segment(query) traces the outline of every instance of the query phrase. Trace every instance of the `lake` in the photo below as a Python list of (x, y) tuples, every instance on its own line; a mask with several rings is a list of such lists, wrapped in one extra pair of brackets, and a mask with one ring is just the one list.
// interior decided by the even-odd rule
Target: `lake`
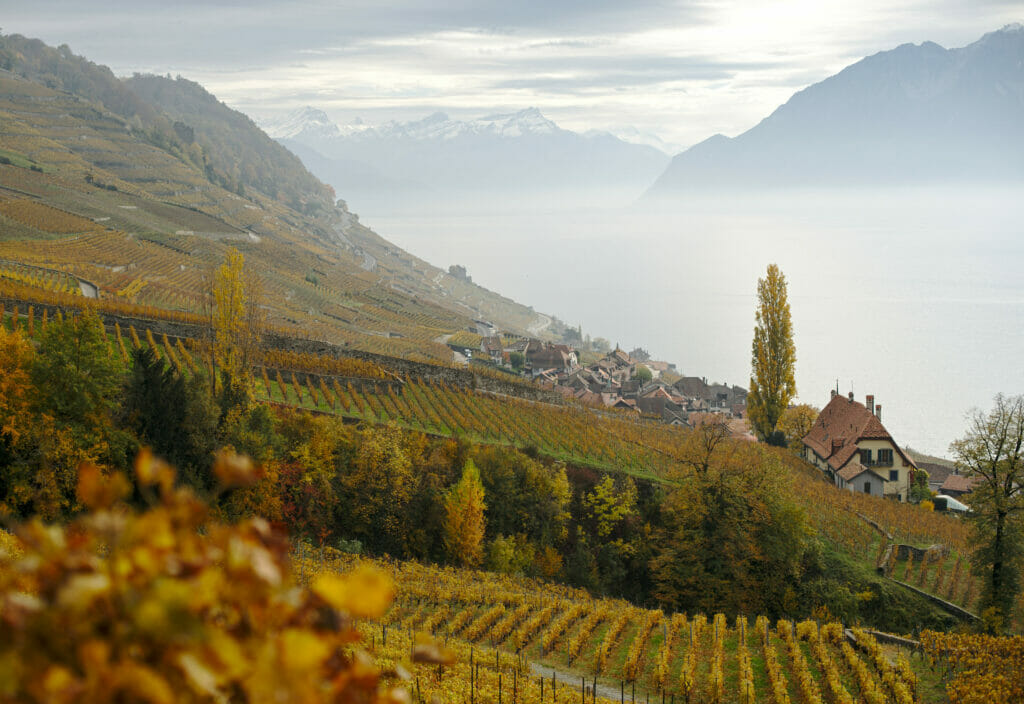
[(995, 393), (1024, 394), (1024, 194), (1019, 189), (953, 190), (907, 190), (702, 196), (680, 209), (656, 212), (648, 208), (599, 206), (461, 215), (444, 213), (397, 217), (363, 212), (360, 220), (390, 240), (441, 268), (462, 263), (476, 282), (629, 350), (641, 345), (656, 358), (674, 362), (681, 373), (748, 387), (757, 284), (770, 262), (778, 263), (786, 277), (795, 334), (799, 401), (823, 407), (837, 382), (841, 393), (874, 394), (885, 424), (900, 444), (933, 454), (947, 455), (949, 442), (964, 433), (966, 413), (973, 407), (988, 408)]

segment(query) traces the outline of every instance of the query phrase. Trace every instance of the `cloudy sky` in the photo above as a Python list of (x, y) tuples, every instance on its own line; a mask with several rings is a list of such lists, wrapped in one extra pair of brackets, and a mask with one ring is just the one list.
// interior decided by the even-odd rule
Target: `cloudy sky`
[(111, 0), (101, 3), (72, 0), (0, 0), (2, 32), (37, 37), (53, 45), (68, 44), (74, 51), (125, 75), (136, 71), (178, 74), (200, 82), (228, 104), (259, 118), (310, 104), (325, 109), (336, 121), (414, 119), (438, 110), (463, 118), (535, 106), (564, 127), (580, 130), (638, 128), (685, 147), (717, 132), (734, 135), (750, 127), (802, 87), (822, 79), (862, 57), (904, 43), (932, 40), (946, 47), (963, 46), (1008, 23), (1024, 21), (1024, 0), (745, 0), (358, 0), (353, 2), (238, 0)]

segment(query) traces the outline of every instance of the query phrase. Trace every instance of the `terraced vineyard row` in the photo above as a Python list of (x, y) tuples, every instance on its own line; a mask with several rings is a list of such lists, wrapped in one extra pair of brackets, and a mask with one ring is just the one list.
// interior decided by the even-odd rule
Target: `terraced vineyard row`
[(666, 428), (623, 417), (608, 416), (572, 406), (556, 406), (507, 397), (499, 397), (411, 379), (402, 389), (376, 387), (376, 391), (309, 375), (301, 383), (287, 371), (279, 380), (271, 371), (260, 390), (264, 399), (335, 413), (372, 422), (392, 422), (425, 432), (443, 435), (464, 435), (478, 442), (535, 447), (545, 454), (570, 461), (651, 476), (665, 474), (673, 464), (672, 458), (642, 444), (645, 436), (665, 433)]
[[(717, 703), (734, 702), (911, 704), (920, 700), (922, 679), (937, 680), (922, 659), (888, 652), (869, 633), (854, 629), (851, 642), (840, 624), (780, 621), (772, 625), (765, 617), (728, 619), (719, 613), (709, 620), (704, 615), (669, 614), (637, 608), (620, 601), (595, 599), (580, 591), (489, 573), (433, 568), (411, 563), (371, 563), (389, 573), (397, 586), (396, 602), (380, 622), (362, 625), (369, 649), (386, 664), (409, 666), (408, 655), (413, 644), (427, 634), (455, 653), (457, 664), (449, 668), (413, 667), (414, 686), (425, 702), (435, 695), (446, 701), (497, 701), (498, 673), (503, 674), (502, 699), (531, 702), (552, 701), (551, 678), (555, 672), (559, 701), (610, 699)], [(305, 578), (327, 571), (346, 571), (355, 561), (334, 553), (320, 561), (311, 553), (300, 553), (296, 559)], [(540, 678), (546, 678), (546, 696), (541, 700)]]
[(80, 294), (80, 289), (77, 279), (62, 272), (9, 261), (0, 260), (0, 278), (49, 292), (74, 296)]

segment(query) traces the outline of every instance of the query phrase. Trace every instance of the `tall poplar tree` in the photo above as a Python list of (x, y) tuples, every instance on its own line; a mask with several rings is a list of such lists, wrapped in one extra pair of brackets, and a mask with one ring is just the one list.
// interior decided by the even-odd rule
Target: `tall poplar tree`
[(770, 264), (767, 271), (767, 277), (758, 281), (758, 306), (752, 348), (752, 369), (747, 404), (747, 413), (754, 430), (761, 439), (784, 445), (784, 439), (775, 438), (776, 426), (780, 417), (796, 393), (795, 376), (795, 349), (785, 277), (775, 264)]
[(256, 363), (262, 335), (263, 318), (259, 305), (259, 281), (245, 270), (244, 255), (233, 247), (228, 250), (224, 263), (214, 272), (210, 300), (211, 329), (213, 338), (211, 347), (214, 372), (213, 381), (222, 394), (222, 404), (226, 401), (228, 406), (249, 403), (251, 392), (252, 365)]
[(483, 556), (482, 546), (485, 528), (484, 511), (486, 507), (484, 500), (484, 491), (478, 470), (471, 460), (467, 460), (460, 480), (451, 490), (445, 498), (444, 538), (446, 550), (451, 561), (458, 565), (472, 567), (480, 563)]

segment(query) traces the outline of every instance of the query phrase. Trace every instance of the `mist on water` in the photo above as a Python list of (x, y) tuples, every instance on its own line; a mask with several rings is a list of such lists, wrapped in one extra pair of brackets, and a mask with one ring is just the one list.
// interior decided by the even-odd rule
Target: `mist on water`
[(658, 359), (674, 362), (681, 373), (748, 386), (757, 279), (775, 262), (787, 276), (797, 352), (798, 400), (822, 407), (838, 382), (840, 393), (873, 394), (883, 407), (883, 420), (899, 442), (932, 454), (946, 455), (949, 442), (963, 433), (965, 413), (973, 407), (988, 407), (995, 393), (1024, 388), (1020, 351), (1024, 346), (1024, 280), (1018, 265), (1024, 253), (1024, 199), (1016, 188), (953, 187), (703, 192), (657, 204), (626, 192), (467, 197), (461, 212), (444, 207), (397, 215), (391, 211), (357, 210), (363, 222), (397, 244), (442, 268), (455, 263), (465, 265), (474, 281), (628, 349), (642, 345)]

